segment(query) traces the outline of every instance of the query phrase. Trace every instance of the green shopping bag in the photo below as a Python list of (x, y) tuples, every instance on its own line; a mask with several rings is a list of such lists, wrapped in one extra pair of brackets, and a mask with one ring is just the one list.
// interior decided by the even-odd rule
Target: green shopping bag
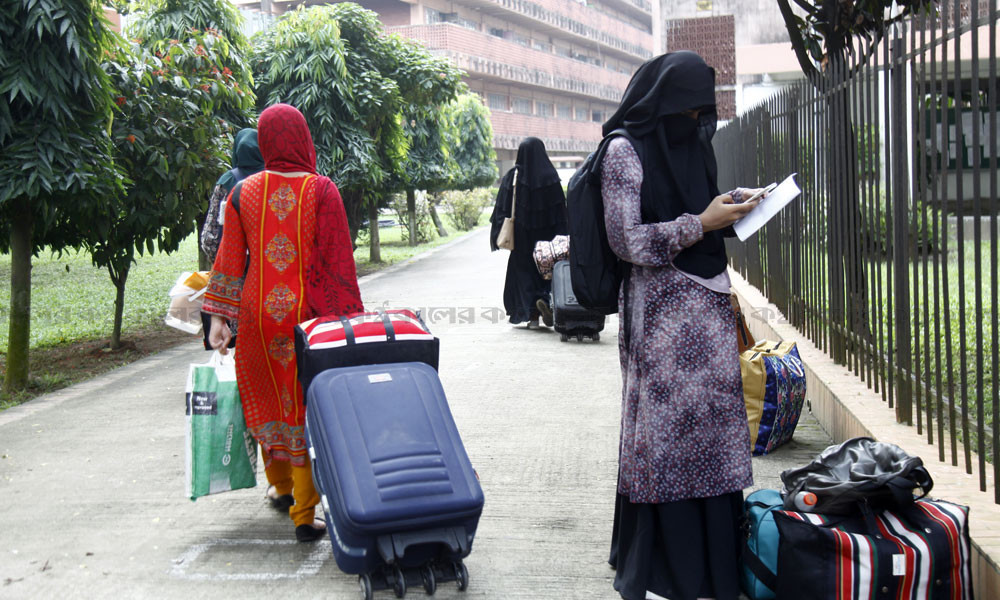
[(192, 501), (201, 496), (256, 486), (257, 443), (247, 430), (237, 387), (233, 354), (223, 355), (216, 351), (207, 364), (191, 364), (186, 391), (187, 442), (186, 447), (186, 494)]

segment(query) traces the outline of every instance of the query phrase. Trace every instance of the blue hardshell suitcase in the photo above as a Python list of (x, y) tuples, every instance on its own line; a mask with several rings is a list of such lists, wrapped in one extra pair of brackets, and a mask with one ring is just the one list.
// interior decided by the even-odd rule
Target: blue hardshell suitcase
[(329, 369), (316, 377), (308, 390), (306, 433), (315, 484), (321, 497), (337, 566), (346, 573), (362, 574), (362, 589), (366, 574), (388, 573), (388, 584), (378, 587), (399, 587), (399, 569), (419, 569), (425, 589), (432, 593), (435, 572), (438, 580), (457, 580), (463, 590), (469, 577), (460, 560), (469, 554), (485, 498), (455, 425), (437, 372), (425, 363), (410, 362)]

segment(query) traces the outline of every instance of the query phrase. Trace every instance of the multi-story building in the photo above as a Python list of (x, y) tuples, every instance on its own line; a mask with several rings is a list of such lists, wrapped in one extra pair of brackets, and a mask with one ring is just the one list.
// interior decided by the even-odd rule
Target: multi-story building
[[(542, 138), (553, 161), (567, 167), (579, 161), (595, 148), (601, 137), (601, 124), (613, 113), (634, 70), (654, 53), (654, 8), (659, 14), (658, 0), (358, 0), (361, 5), (378, 13), (387, 30), (422, 42), (430, 51), (448, 57), (468, 74), (466, 81), (472, 91), (480, 95), (491, 111), (495, 145), (502, 170), (512, 166), (519, 142), (528, 135)], [(267, 3), (275, 13), (303, 3), (299, 0), (265, 3), (234, 0), (235, 4), (255, 8)]]

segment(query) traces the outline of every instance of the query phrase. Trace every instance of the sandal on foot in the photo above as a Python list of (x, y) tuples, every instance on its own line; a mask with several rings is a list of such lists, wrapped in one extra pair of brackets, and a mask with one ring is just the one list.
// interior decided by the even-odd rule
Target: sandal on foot
[(536, 302), (536, 307), (540, 314), (543, 322), (547, 327), (552, 327), (554, 322), (553, 319), (553, 313), (548, 303), (543, 299), (538, 299)]
[(295, 532), (297, 541), (303, 543), (312, 542), (321, 538), (326, 532), (325, 522), (316, 521), (312, 524), (300, 525), (296, 527)]
[(273, 485), (268, 487), (266, 494), (267, 498), (275, 509), (287, 513), (289, 509), (295, 502), (292, 494), (278, 495), (274, 486)]

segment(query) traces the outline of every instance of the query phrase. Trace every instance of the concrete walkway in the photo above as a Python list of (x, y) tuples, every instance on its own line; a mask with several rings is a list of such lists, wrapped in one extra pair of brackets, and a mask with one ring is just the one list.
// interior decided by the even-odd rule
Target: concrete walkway
[[(340, 573), (333, 561), (328, 539), (313, 545), (295, 543), (291, 523), (264, 501), (264, 486), (190, 501), (184, 498), (184, 388), (188, 365), (209, 357), (193, 342), (0, 414), (0, 598), (319, 598), (358, 599), (357, 577)], [(486, 231), (480, 231), (413, 261), (361, 281), (365, 305), (422, 308), (432, 330), (441, 338), (441, 375), (454, 415), (485, 492), (486, 505), (472, 555), (467, 560), (471, 586), (461, 594), (452, 583), (440, 586), (436, 598), (475, 598), (617, 598), (611, 587), (613, 573), (606, 564), (614, 497), (620, 397), (616, 318), (610, 319), (600, 343), (561, 343), (554, 332), (514, 328), (499, 317), (507, 252), (489, 253)], [(806, 462), (831, 442), (809, 414), (804, 414), (794, 441), (771, 456), (753, 460), (757, 487), (779, 487), (779, 471)], [(423, 597), (423, 590), (413, 589), (410, 597)], [(394, 597), (385, 591), (375, 598)]]

